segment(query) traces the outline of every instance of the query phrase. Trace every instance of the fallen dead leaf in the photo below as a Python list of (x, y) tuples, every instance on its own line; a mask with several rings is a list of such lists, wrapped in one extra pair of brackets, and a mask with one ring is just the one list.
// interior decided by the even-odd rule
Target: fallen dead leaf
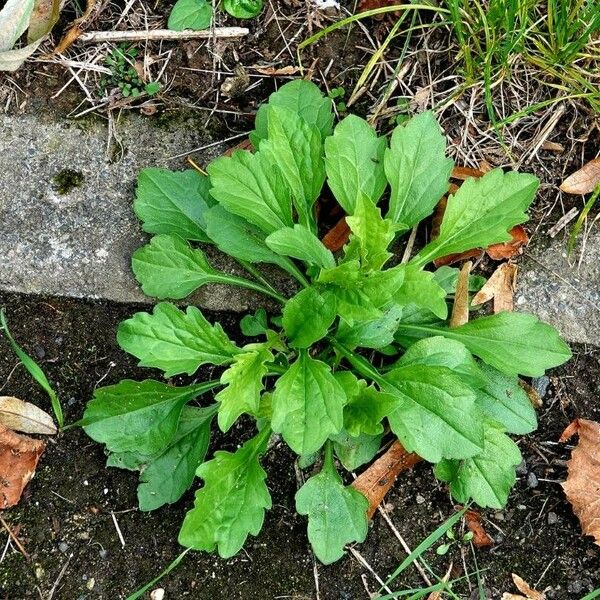
[(508, 262), (500, 265), (474, 297), (472, 301), (473, 305), (480, 305), (493, 299), (493, 310), (494, 314), (504, 311), (512, 311), (514, 307), (514, 303), (513, 299), (517, 272), (517, 265)]
[(571, 194), (586, 194), (591, 193), (600, 182), (600, 156), (588, 162), (580, 169), (569, 176), (560, 186), (561, 191)]
[(368, 517), (371, 518), (398, 476), (401, 472), (413, 466), (422, 460), (417, 454), (407, 452), (397, 439), (384, 454), (374, 462), (353, 482), (352, 486), (364, 495), (369, 501)]
[(253, 69), (259, 73), (264, 75), (271, 76), (279, 76), (292, 75), (300, 71), (299, 67), (293, 66), (287, 66), (278, 68), (267, 66), (254, 66)]
[(522, 595), (509, 593), (503, 593), (502, 600), (546, 600), (546, 595), (531, 588), (528, 583), (519, 576), (513, 573), (512, 578), (515, 585)]
[(559, 143), (546, 140), (542, 145), (541, 148), (544, 150), (556, 152), (562, 152), (564, 151), (564, 147), (563, 145)]
[(33, 434), (53, 435), (57, 433), (56, 427), (50, 415), (33, 404), (24, 401), (15, 397), (5, 396), (0, 396), (0, 423), (6, 427), (15, 431)]
[(519, 380), (519, 385), (526, 393), (530, 402), (535, 409), (539, 409), (543, 406), (543, 402), (541, 397), (537, 390), (529, 384), (523, 380)]
[(467, 510), (464, 515), (466, 526), (473, 534), (473, 544), (477, 547), (486, 547), (494, 544), (494, 540), (488, 535), (483, 526), (482, 517), (478, 511), (472, 510)]
[(486, 173), (482, 170), (468, 167), (460, 166), (455, 166), (452, 171), (451, 176), (452, 178), (457, 179), (463, 181), (470, 177), (479, 178), (481, 177)]
[(577, 419), (566, 428), (559, 441), (565, 441), (577, 432), (580, 441), (572, 451), (571, 458), (567, 463), (568, 473), (566, 481), (562, 484), (565, 494), (581, 524), (584, 534), (594, 537), (596, 545), (600, 545), (600, 422), (583, 419)]
[(521, 225), (517, 225), (510, 230), (511, 240), (507, 242), (492, 245), (487, 248), (486, 252), (491, 259), (497, 261), (509, 259), (522, 252), (523, 248), (528, 244), (529, 240), (528, 234)]
[(0, 510), (16, 505), (19, 501), (23, 490), (34, 475), (37, 464), (44, 451), (46, 445), (44, 441), (35, 439), (15, 433), (0, 424), (0, 480), (2, 484), (0, 488)]
[(471, 261), (467, 261), (461, 268), (457, 281), (453, 307), (449, 324), (449, 328), (458, 327), (467, 323), (469, 319), (469, 281), (472, 265)]
[(349, 240), (349, 236), (351, 231), (344, 217), (337, 222), (335, 226), (331, 229), (323, 236), (322, 241), (327, 248), (333, 252), (340, 250)]

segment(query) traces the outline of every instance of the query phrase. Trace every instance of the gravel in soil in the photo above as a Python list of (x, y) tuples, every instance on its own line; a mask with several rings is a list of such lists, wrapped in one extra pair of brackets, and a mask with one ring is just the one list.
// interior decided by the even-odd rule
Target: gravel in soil
[[(192, 490), (177, 504), (144, 514), (136, 509), (136, 474), (105, 467), (104, 450), (78, 429), (71, 429), (51, 441), (19, 506), (3, 513), (4, 519), (17, 533), (32, 561), (28, 563), (12, 546), (0, 563), (0, 597), (8, 600), (52, 597), (56, 600), (124, 598), (155, 576), (182, 551), (176, 541), (179, 524), (193, 500)], [(510, 573), (514, 571), (541, 589), (548, 588), (548, 599), (578, 599), (600, 584), (600, 549), (583, 536), (558, 483), (564, 479), (568, 447), (556, 443), (563, 428), (576, 416), (600, 420), (599, 391), (600, 351), (577, 346), (572, 362), (535, 383), (545, 394), (538, 433), (519, 441), (526, 461), (518, 469), (518, 483), (504, 511), (484, 511), (486, 531), (497, 541), (493, 548), (477, 550), (473, 556), (470, 547), (457, 545), (443, 558), (430, 551), (425, 557), (434, 570), (441, 575), (452, 560), (454, 578), (476, 571), (475, 556), (489, 597), (495, 599), (511, 588)], [(293, 498), (297, 487), (292, 455), (282, 446), (275, 446), (264, 459), (274, 503), (259, 537), (250, 539), (241, 554), (229, 560), (194, 552), (161, 584), (169, 598), (269, 600), (277, 598), (316, 599), (315, 567), (306, 538), (304, 519), (295, 515)], [(96, 386), (114, 383), (124, 377), (143, 378), (159, 375), (136, 367), (135, 361), (119, 350), (114, 339), (118, 322), (131, 314), (135, 307), (70, 300), (0, 294), (0, 305), (5, 306), (14, 335), (40, 363), (59, 390), (69, 423), (79, 418)], [(397, 529), (412, 548), (455, 510), (444, 487), (436, 483), (428, 466), (421, 465), (402, 476), (386, 499), (386, 508)], [(379, 587), (371, 574), (350, 555), (334, 565), (316, 567), (321, 600), (360, 600)], [(373, 521), (367, 542), (355, 547), (379, 576), (385, 579), (405, 556), (402, 546), (379, 514)], [(4, 341), (0, 342), (0, 393), (19, 396), (50, 410), (48, 400), (29, 378)], [(225, 437), (216, 433), (210, 449), (232, 449), (250, 435), (249, 423), (242, 423)], [(394, 589), (424, 585), (412, 567), (395, 585)], [(231, 336), (240, 339), (235, 315), (211, 314), (222, 322)], [(456, 588), (460, 597), (469, 598), (477, 580), (471, 574), (470, 585), (464, 581)], [(122, 546), (111, 515), (115, 515), (126, 544)], [(0, 532), (0, 547), (6, 544), (6, 535)]]

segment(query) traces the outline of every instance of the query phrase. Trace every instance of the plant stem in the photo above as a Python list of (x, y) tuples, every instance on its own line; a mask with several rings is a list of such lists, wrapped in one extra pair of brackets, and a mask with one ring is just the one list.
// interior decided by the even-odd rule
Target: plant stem
[(361, 375), (378, 384), (379, 385), (385, 385), (385, 381), (380, 372), (361, 356), (355, 353), (333, 338), (328, 338), (330, 342), (337, 352), (346, 358), (350, 363)]
[(275, 299), (282, 304), (286, 303), (287, 299), (279, 293), (268, 288), (258, 283), (240, 277), (228, 275), (224, 276), (219, 275), (215, 275), (212, 279), (213, 282), (241, 287), (255, 291), (271, 297)]

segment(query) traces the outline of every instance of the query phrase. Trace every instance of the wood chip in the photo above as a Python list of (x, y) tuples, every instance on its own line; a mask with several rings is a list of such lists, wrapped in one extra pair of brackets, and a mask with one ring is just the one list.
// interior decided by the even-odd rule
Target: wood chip
[(545, 150), (559, 153), (564, 151), (564, 146), (561, 144), (556, 142), (548, 141), (548, 140), (542, 143), (541, 147), (544, 151)]
[(578, 215), (579, 211), (578, 207), (572, 207), (566, 214), (561, 217), (558, 222), (547, 231), (548, 235), (553, 238), (563, 229)]
[(323, 244), (330, 250), (334, 252), (341, 250), (348, 241), (349, 237), (351, 231), (346, 221), (345, 217), (342, 217), (332, 229), (328, 231), (322, 239)]
[(386, 494), (392, 486), (397, 476), (403, 471), (413, 466), (422, 460), (418, 455), (406, 451), (400, 442), (396, 440), (384, 454), (374, 462), (353, 482), (352, 486), (363, 494), (369, 501), (368, 516), (370, 520)]
[(561, 191), (571, 194), (586, 194), (591, 193), (600, 182), (600, 157), (592, 160), (587, 163), (580, 169), (568, 177), (560, 186)]

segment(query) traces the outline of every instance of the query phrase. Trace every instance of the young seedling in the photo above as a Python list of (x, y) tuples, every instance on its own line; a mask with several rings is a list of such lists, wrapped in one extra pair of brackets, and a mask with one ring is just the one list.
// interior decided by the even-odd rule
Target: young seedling
[[(526, 211), (535, 196), (539, 181), (534, 176), (495, 169), (477, 180), (467, 180), (449, 200), (438, 234), (405, 264), (399, 264), (390, 246), (431, 214), (448, 187), (453, 161), (445, 156), (446, 142), (432, 113), (422, 113), (382, 138), (365, 120), (350, 114), (333, 127), (332, 101), (306, 80), (285, 84), (258, 112), (251, 138), (256, 152), (238, 151), (209, 163), (206, 177), (195, 171), (173, 172), (152, 167), (140, 173), (134, 209), (152, 240), (133, 254), (133, 270), (145, 293), (161, 300), (151, 312), (139, 312), (118, 327), (119, 346), (139, 359), (141, 366), (163, 370), (165, 376), (194, 375), (206, 364), (223, 368), (220, 378), (178, 387), (155, 380), (126, 381), (96, 390), (81, 422), (91, 437), (107, 446), (109, 465), (141, 470), (138, 498), (142, 511), (177, 501), (198, 476), (203, 482), (178, 534), (181, 545), (230, 557), (239, 551), (249, 535), (258, 535), (271, 501), (262, 459), (275, 432), (313, 473), (296, 495), (297, 511), (308, 518), (308, 536), (317, 557), (326, 564), (341, 558), (347, 543), (363, 541), (367, 534), (367, 499), (343, 480), (338, 469), (357, 470), (376, 455), (388, 430), (411, 452), (434, 464), (434, 474), (447, 483), (457, 502), (500, 508), (505, 504), (522, 456), (508, 434), (526, 434), (536, 429), (536, 416), (518, 376), (537, 376), (569, 359), (570, 351), (553, 328), (529, 314), (505, 312), (473, 319), (460, 327), (448, 328), (449, 298), (454, 293), (455, 269), (428, 270), (436, 258), (509, 240), (508, 230), (527, 219)], [(193, 304), (184, 310), (165, 299), (182, 300), (207, 283), (227, 284), (260, 292), (280, 308), (270, 317), (263, 311), (242, 320), (243, 332), (258, 339), (241, 347), (232, 341), (218, 323), (210, 323)], [(352, 236), (337, 256), (319, 240), (316, 204), (326, 185), (346, 213)], [(254, 418), (257, 430), (234, 452), (217, 451), (204, 463), (213, 419), (224, 433), (243, 415)], [(213, 244), (248, 268), (248, 277), (234, 276), (212, 267), (198, 243)], [(284, 294), (256, 264), (271, 264), (297, 282), (297, 293)], [(200, 408), (191, 402), (214, 389), (214, 403)]]

